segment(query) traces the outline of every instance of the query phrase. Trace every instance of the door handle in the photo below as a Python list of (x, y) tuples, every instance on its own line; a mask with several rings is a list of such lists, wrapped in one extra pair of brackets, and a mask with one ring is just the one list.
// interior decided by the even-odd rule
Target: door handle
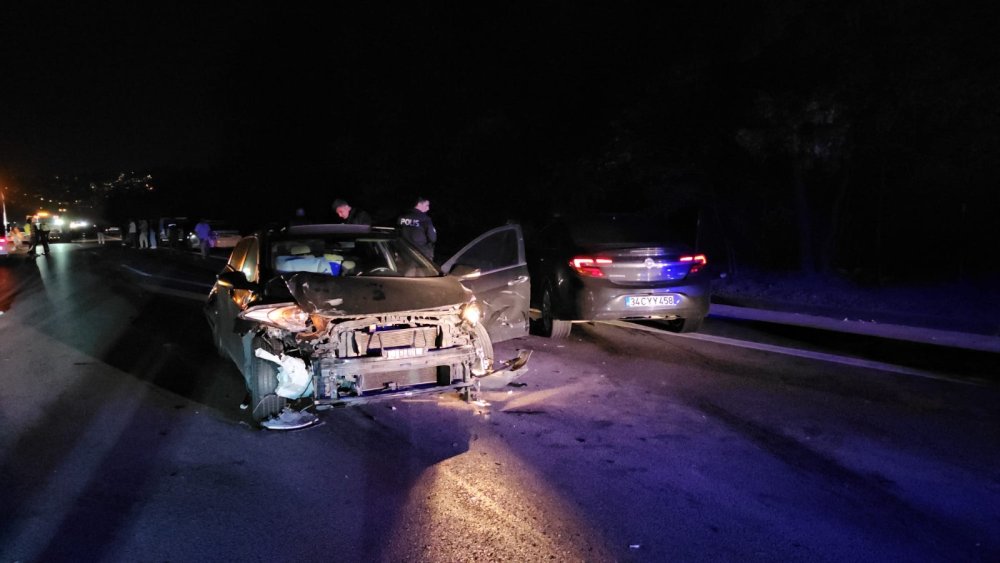
[(530, 279), (529, 276), (523, 275), (507, 282), (507, 286), (511, 286), (527, 282)]

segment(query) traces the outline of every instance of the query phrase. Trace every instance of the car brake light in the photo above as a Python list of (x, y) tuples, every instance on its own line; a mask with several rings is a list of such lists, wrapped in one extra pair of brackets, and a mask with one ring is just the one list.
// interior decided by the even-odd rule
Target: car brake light
[(575, 257), (569, 263), (575, 271), (582, 275), (593, 277), (603, 277), (604, 274), (600, 267), (612, 264), (612, 260), (607, 258)]
[(699, 254), (695, 255), (685, 255), (680, 257), (680, 262), (692, 263), (688, 274), (694, 274), (702, 268), (707, 265), (707, 257), (703, 254)]

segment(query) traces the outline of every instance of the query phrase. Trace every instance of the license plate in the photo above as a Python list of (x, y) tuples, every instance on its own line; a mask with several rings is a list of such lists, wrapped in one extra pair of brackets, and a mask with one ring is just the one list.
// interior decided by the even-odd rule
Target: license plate
[(674, 295), (650, 295), (648, 296), (625, 296), (625, 303), (626, 307), (671, 307), (676, 306), (680, 303), (678, 297)]

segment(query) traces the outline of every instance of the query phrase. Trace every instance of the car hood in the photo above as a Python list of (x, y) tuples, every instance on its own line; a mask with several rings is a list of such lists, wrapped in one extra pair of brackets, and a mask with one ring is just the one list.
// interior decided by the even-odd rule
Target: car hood
[(421, 278), (385, 277), (334, 277), (324, 274), (306, 273), (282, 274), (288, 290), (300, 308), (309, 313), (316, 313), (329, 316), (353, 316), (399, 312), (437, 308), (461, 303), (471, 300), (472, 293), (451, 276)]

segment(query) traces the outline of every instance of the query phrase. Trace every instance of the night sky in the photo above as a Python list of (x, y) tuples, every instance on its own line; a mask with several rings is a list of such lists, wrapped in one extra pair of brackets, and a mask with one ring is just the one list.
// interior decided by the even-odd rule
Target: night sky
[(488, 5), (461, 3), (358, 3), (314, 9), (262, 2), (192, 5), (5, 7), (0, 15), (0, 179), (7, 184), (59, 174), (111, 175), (120, 170), (150, 170), (163, 187), (205, 212), (224, 207), (257, 220), (304, 205), (314, 216), (329, 213), (329, 201), (342, 196), (378, 214), (396, 213), (417, 193), (431, 197), (438, 222), (459, 232), (512, 219), (531, 220), (563, 208), (646, 209), (667, 214), (696, 207), (708, 242), (734, 262), (764, 267), (851, 271), (863, 276), (914, 275), (921, 255), (946, 255), (950, 269), (996, 272), (1000, 253), (987, 250), (988, 267), (965, 249), (1000, 239), (997, 223), (1000, 164), (1000, 59), (995, 42), (997, 10), (921, 2), (786, 2), (536, 2)]

